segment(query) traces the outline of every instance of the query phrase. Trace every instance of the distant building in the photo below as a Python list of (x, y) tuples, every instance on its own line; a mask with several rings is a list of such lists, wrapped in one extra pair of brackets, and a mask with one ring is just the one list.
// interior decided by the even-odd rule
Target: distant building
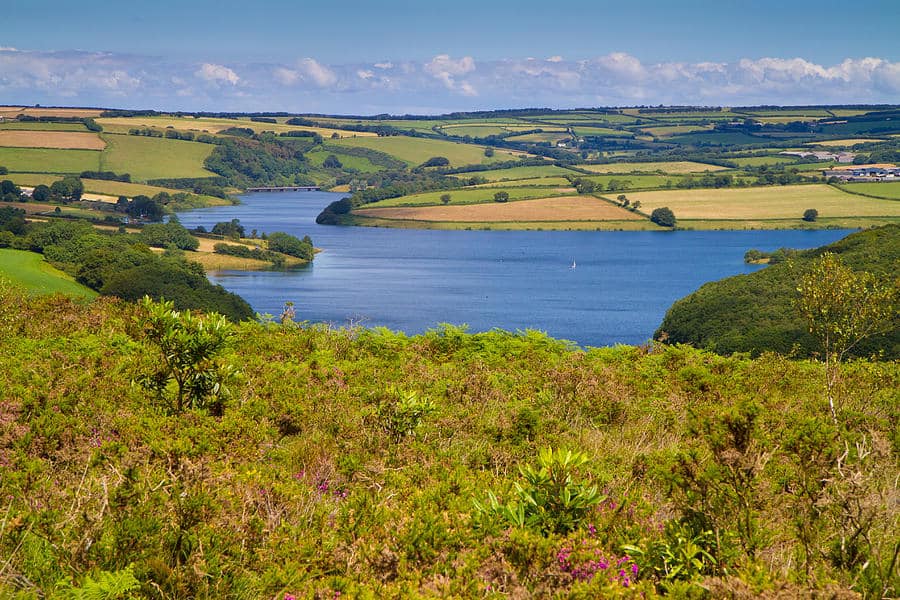
[(900, 167), (893, 164), (870, 164), (866, 165), (852, 165), (836, 167), (822, 171), (823, 176), (830, 177), (835, 177), (847, 181), (879, 181), (900, 179)]
[(782, 155), (797, 156), (803, 158), (814, 158), (819, 161), (832, 161), (842, 163), (851, 163), (856, 155), (850, 152), (842, 152), (838, 153), (825, 151), (785, 151), (778, 153)]

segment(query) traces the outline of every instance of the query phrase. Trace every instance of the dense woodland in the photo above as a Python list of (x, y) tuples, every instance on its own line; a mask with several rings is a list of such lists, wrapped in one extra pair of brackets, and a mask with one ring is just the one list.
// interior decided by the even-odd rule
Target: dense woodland
[[(897, 269), (900, 264), (900, 226), (894, 225), (853, 234), (831, 245), (808, 250), (783, 249), (774, 253), (775, 263), (755, 273), (737, 276), (706, 284), (695, 292), (676, 302), (669, 310), (654, 337), (675, 343), (686, 343), (723, 354), (746, 352), (756, 355), (769, 351), (800, 356), (813, 356), (821, 351), (818, 341), (809, 333), (807, 325), (797, 307), (797, 282), (814, 261), (826, 253), (834, 253), (848, 266), (859, 272), (871, 273), (882, 286), (894, 288), (895, 297), (900, 294), (900, 282), (897, 277)], [(850, 350), (851, 357), (878, 355), (887, 360), (897, 360), (900, 356), (900, 324), (895, 313), (892, 325), (861, 341)], [(752, 250), (747, 253), (751, 259), (765, 258), (765, 254)]]

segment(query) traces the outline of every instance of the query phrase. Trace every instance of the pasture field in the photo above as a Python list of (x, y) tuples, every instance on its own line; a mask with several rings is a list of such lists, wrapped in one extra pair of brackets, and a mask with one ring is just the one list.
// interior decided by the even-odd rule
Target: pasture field
[(518, 159), (522, 153), (516, 153), (505, 150), (496, 149), (493, 157), (485, 157), (484, 148), (476, 145), (459, 143), (443, 140), (430, 139), (399, 136), (388, 137), (368, 137), (346, 138), (339, 140), (333, 140), (332, 144), (367, 148), (387, 153), (414, 166), (420, 165), (432, 157), (442, 156), (447, 158), (452, 166), (456, 167), (473, 164), (488, 164)]
[(753, 117), (753, 121), (758, 121), (765, 124), (782, 124), (799, 121), (806, 122), (816, 121), (820, 119), (820, 117), (812, 116), (766, 116), (762, 117)]
[(876, 138), (848, 138), (846, 139), (841, 139), (809, 142), (804, 145), (811, 146), (836, 147), (851, 147), (858, 144), (869, 143), (876, 143), (885, 141), (887, 140)]
[(506, 181), (495, 181), (468, 187), (473, 188), (499, 188), (511, 186), (520, 187), (532, 186), (543, 187), (566, 187), (571, 185), (568, 179), (561, 177), (537, 177), (535, 178), (529, 178)]
[(171, 128), (183, 131), (205, 132), (215, 134), (223, 130), (234, 127), (249, 128), (256, 132), (271, 131), (278, 133), (290, 131), (313, 131), (328, 139), (335, 133), (342, 137), (359, 137), (376, 136), (376, 134), (367, 132), (352, 132), (330, 128), (297, 126), (280, 123), (268, 123), (256, 122), (245, 119), (204, 118), (165, 116), (151, 116), (149, 117), (111, 117), (96, 119), (97, 123), (103, 126), (105, 130), (115, 133), (127, 133), (129, 129), (147, 127), (161, 129)]
[(0, 147), (0, 166), (6, 167), (10, 172), (53, 173), (79, 173), (86, 170), (99, 170), (101, 152), (93, 150), (66, 149), (26, 148), (6, 148)]
[(632, 132), (608, 128), (589, 126), (582, 126), (575, 124), (573, 128), (576, 135), (579, 136), (603, 136), (614, 137), (631, 136)]
[(840, 185), (840, 189), (844, 190), (850, 193), (861, 194), (894, 200), (900, 200), (900, 182), (864, 182), (860, 183), (850, 183)]
[[(153, 196), (161, 192), (166, 192), (170, 194), (178, 193), (178, 190), (150, 185), (104, 180), (82, 179), (86, 194), (95, 194), (112, 197), (114, 201), (121, 195), (131, 198), (138, 195)], [(19, 186), (34, 187), (38, 185), (50, 185), (63, 177), (55, 175), (34, 173), (11, 173), (3, 178), (8, 178)], [(229, 204), (229, 201), (216, 197), (192, 194), (210, 205), (222, 205)]]
[(825, 161), (827, 162), (809, 163), (798, 163), (791, 167), (799, 171), (806, 172), (826, 170), (838, 165), (839, 164), (832, 161)]
[(52, 122), (28, 122), (10, 121), (0, 123), (0, 131), (7, 130), (49, 131), (72, 131), (85, 132), (88, 130), (82, 122), (68, 122), (64, 123)]
[(443, 126), (439, 128), (440, 132), (445, 135), (464, 137), (462, 136), (484, 137), (509, 133), (509, 130), (501, 126), (488, 124), (482, 125), (467, 125)]
[(310, 163), (316, 166), (321, 166), (328, 156), (334, 154), (342, 164), (344, 168), (354, 169), (363, 173), (373, 173), (384, 169), (382, 167), (372, 163), (369, 159), (340, 153), (324, 149), (318, 149), (304, 154)]
[(78, 283), (69, 275), (55, 268), (45, 261), (41, 254), (18, 250), (8, 249), (0, 249), (0, 277), (21, 285), (32, 294), (44, 294), (59, 293), (69, 296), (92, 298), (97, 296), (96, 292)]
[(822, 219), (842, 217), (881, 217), (900, 218), (900, 203), (891, 201), (850, 194), (825, 184), (773, 186), (751, 188), (702, 189), (640, 192), (628, 195), (631, 201), (641, 201), (641, 211), (648, 214), (657, 207), (669, 207), (678, 219), (755, 220), (799, 218), (807, 208), (815, 208)]
[(805, 116), (817, 118), (827, 118), (832, 116), (828, 110), (824, 109), (798, 109), (770, 110), (765, 109), (761, 110), (753, 110), (741, 111), (739, 114), (764, 117), (798, 117)]
[(38, 148), (76, 149), (99, 150), (104, 149), (106, 144), (95, 132), (54, 131), (12, 130), (0, 130), (0, 147)]
[(493, 196), (500, 191), (507, 191), (510, 201), (538, 198), (554, 195), (561, 195), (567, 192), (553, 192), (553, 188), (539, 187), (525, 187), (521, 188), (509, 187), (482, 188), (476, 187), (428, 192), (387, 199), (367, 205), (381, 207), (400, 207), (442, 205), (440, 197), (448, 193), (451, 197), (450, 205), (490, 203), (496, 203)]
[(480, 171), (473, 171), (456, 174), (452, 176), (462, 178), (477, 177), (483, 177), (491, 182), (498, 181), (522, 179), (528, 179), (542, 177), (556, 177), (568, 175), (579, 175), (575, 172), (555, 165), (536, 165), (534, 166), (527, 166)]
[(506, 139), (512, 142), (535, 143), (549, 142), (554, 143), (559, 141), (570, 140), (571, 136), (567, 133), (561, 132), (545, 132), (543, 133), (535, 133), (512, 136)]
[(404, 130), (412, 130), (424, 132), (432, 132), (434, 127), (453, 123), (458, 121), (436, 119), (422, 120), (382, 120), (360, 119), (352, 119), (328, 117), (311, 117), (310, 120), (339, 129), (343, 126), (349, 125), (384, 126), (389, 126)]
[(585, 196), (561, 196), (548, 198), (538, 198), (516, 202), (467, 205), (460, 205), (357, 209), (355, 215), (393, 219), (425, 221), (444, 221), (468, 223), (515, 222), (540, 221), (572, 221), (643, 220), (643, 217), (599, 199)]
[(42, 108), (28, 107), (6, 106), (0, 106), (0, 117), (14, 118), (17, 115), (25, 115), (35, 117), (75, 117), (79, 118), (90, 117), (96, 117), (100, 115), (102, 111), (98, 109), (66, 108)]
[(102, 134), (108, 145), (101, 155), (99, 170), (131, 174), (133, 180), (140, 181), (157, 178), (199, 178), (216, 176), (203, 167), (203, 163), (216, 146), (209, 144), (167, 139), (111, 134)]
[(659, 137), (665, 137), (701, 131), (711, 130), (713, 126), (685, 125), (665, 125), (661, 126), (642, 127), (638, 130)]
[(797, 157), (770, 155), (768, 156), (761, 156), (738, 158), (727, 158), (728, 161), (736, 163), (740, 167), (745, 167), (750, 166), (754, 167), (764, 165), (791, 164), (797, 162)]
[(698, 173), (726, 170), (727, 167), (688, 161), (676, 161), (672, 162), (656, 162), (630, 163), (626, 162), (603, 164), (584, 164), (576, 165), (580, 168), (597, 173), (618, 173), (622, 174), (637, 173), (651, 173), (661, 172), (669, 174), (681, 174)]
[(610, 181), (615, 181), (617, 186), (625, 186), (621, 191), (626, 191), (631, 189), (662, 188), (669, 184), (674, 187), (681, 180), (681, 176), (667, 175), (629, 174), (621, 175), (611, 174), (607, 175), (581, 176), (582, 178), (594, 182), (592, 183), (603, 185), (603, 189), (608, 189)]

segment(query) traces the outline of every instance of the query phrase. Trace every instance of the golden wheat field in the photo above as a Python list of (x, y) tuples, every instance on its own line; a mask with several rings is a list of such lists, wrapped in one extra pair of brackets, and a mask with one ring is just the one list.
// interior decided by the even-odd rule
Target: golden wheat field
[(481, 222), (550, 221), (594, 221), (617, 220), (637, 220), (643, 217), (599, 199), (582, 196), (565, 196), (561, 197), (544, 198), (503, 203), (493, 203), (470, 205), (379, 208), (355, 210), (354, 215), (392, 219), (431, 221)]
[(75, 149), (103, 150), (107, 144), (95, 133), (60, 131), (1, 130), (0, 131), (0, 146), (5, 147), (40, 148)]
[(638, 192), (627, 194), (632, 203), (639, 200), (643, 212), (650, 213), (654, 208), (669, 207), (679, 219), (733, 219), (738, 220), (799, 218), (807, 208), (817, 209), (820, 218), (839, 217), (866, 217), (883, 216), (900, 217), (900, 202), (872, 198), (846, 193), (828, 185), (814, 184), (812, 185), (772, 186), (752, 188), (707, 189)]

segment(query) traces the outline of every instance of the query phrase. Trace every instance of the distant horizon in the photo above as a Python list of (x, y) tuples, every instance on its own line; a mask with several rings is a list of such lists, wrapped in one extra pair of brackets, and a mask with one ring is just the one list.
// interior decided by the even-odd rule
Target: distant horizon
[(150, 106), (162, 111), (279, 112), (322, 114), (438, 114), (502, 109), (509, 106), (536, 106), (569, 109), (584, 106), (684, 105), (717, 106), (883, 104), (900, 99), (900, 47), (896, 35), (900, 4), (894, 0), (862, 0), (850, 10), (835, 0), (758, 1), (751, 6), (738, 2), (639, 0), (626, 4), (602, 0), (573, 0), (564, 7), (550, 8), (541, 0), (483, 2), (419, 3), (407, 0), (349, 1), (335, 5), (287, 0), (260, 0), (251, 7), (233, 0), (137, 0), (112, 8), (102, 0), (6, 0), (0, 42), (0, 104), (26, 99), (29, 104), (111, 106), (138, 109)]
[(464, 110), (441, 113), (381, 113), (373, 114), (305, 112), (277, 110), (241, 111), (215, 110), (164, 110), (147, 107), (135, 107), (65, 104), (27, 104), (14, 102), (6, 103), (0, 102), (0, 108), (45, 109), (69, 109), (142, 112), (150, 111), (162, 114), (207, 115), (221, 114), (270, 117), (289, 116), (300, 116), (358, 118), (371, 120), (386, 119), (432, 117), (452, 117), (459, 115), (506, 112), (512, 113), (525, 112), (568, 112), (643, 109), (773, 109), (802, 109), (811, 108), (828, 109), (891, 108), (900, 107), (900, 100), (895, 103), (802, 104), (711, 105), (689, 104), (668, 105), (662, 104), (587, 106), (560, 108), (531, 106), (476, 110)]

